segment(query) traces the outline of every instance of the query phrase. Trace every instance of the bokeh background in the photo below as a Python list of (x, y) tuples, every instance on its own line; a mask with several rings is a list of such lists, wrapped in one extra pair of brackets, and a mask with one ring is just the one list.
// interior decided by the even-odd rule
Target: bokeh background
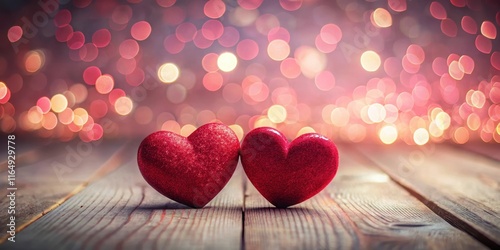
[(66, 141), (76, 139), (88, 142), (109, 138), (140, 138), (158, 130), (168, 130), (187, 135), (202, 124), (219, 121), (229, 125), (240, 138), (254, 127), (267, 126), (278, 128), (290, 139), (307, 132), (318, 132), (338, 141), (358, 143), (373, 142), (389, 144), (399, 142), (422, 145), (427, 143), (448, 141), (461, 144), (471, 141), (500, 143), (500, 53), (498, 33), (500, 22), (500, 2), (493, 0), (444, 0), (434, 1), (400, 0), (217, 0), (203, 1), (147, 0), (109, 1), (76, 0), (4, 1), (0, 2), (0, 132)]

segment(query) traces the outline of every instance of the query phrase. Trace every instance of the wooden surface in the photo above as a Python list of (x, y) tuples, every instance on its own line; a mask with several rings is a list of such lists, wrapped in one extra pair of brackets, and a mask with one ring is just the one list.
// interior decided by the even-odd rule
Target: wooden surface
[[(192, 209), (167, 199), (148, 186), (139, 173), (135, 157), (138, 142), (114, 142), (93, 145), (91, 153), (80, 154), (86, 160), (69, 165), (66, 160), (72, 149), (84, 148), (77, 142), (27, 149), (28, 153), (43, 156), (39, 160), (25, 159), (18, 167), (17, 226), (16, 243), (9, 242), (2, 238), (0, 249), (375, 249), (471, 249), (500, 248), (500, 202), (500, 164), (495, 158), (461, 146), (433, 145), (422, 147), (366, 145), (339, 145), (341, 158), (339, 172), (331, 184), (323, 191), (311, 199), (287, 209), (276, 209), (261, 196), (246, 178), (240, 165), (231, 180), (221, 193), (203, 209)], [(72, 167), (58, 177), (54, 172), (58, 162)], [(6, 200), (2, 199), (0, 206), (2, 225), (6, 220)], [(6, 195), (6, 174), (4, 169), (0, 183), (2, 195)]]
[(400, 184), (413, 192), (436, 213), (454, 225), (464, 230), (491, 247), (500, 245), (500, 164), (496, 161), (469, 152), (444, 145), (432, 145), (424, 147), (406, 147), (399, 145), (387, 147), (357, 147), (384, 170)]

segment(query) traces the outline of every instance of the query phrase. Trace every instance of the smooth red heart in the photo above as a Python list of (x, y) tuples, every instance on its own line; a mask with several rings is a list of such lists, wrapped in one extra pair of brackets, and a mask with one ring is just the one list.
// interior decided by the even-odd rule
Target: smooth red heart
[(239, 140), (233, 131), (223, 124), (211, 123), (202, 126), (186, 138), (172, 132), (164, 131), (159, 131), (151, 134), (142, 141), (139, 148), (137, 158), (140, 171), (144, 178), (152, 187), (165, 196), (180, 203), (197, 208), (203, 207), (217, 195), (227, 183), (235, 171), (239, 156)]
[(314, 133), (302, 135), (289, 143), (283, 134), (272, 128), (265, 127), (252, 130), (243, 140), (240, 154), (243, 167), (248, 178), (259, 192), (271, 203), (277, 207), (282, 208), (294, 205), (307, 200), (321, 191), (331, 182), (337, 172), (339, 159), (338, 151), (334, 143), (325, 137)]

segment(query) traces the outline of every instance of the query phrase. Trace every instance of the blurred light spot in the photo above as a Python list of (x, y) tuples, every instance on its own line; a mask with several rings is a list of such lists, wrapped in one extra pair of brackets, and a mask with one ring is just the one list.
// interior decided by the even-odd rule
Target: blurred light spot
[(368, 113), (368, 118), (374, 123), (378, 123), (383, 121), (386, 117), (386, 111), (383, 105), (379, 103), (374, 103), (369, 106), (367, 111)]
[(350, 117), (348, 110), (342, 107), (338, 107), (333, 109), (330, 116), (330, 120), (333, 125), (338, 127), (342, 127), (348, 125)]
[(382, 8), (378, 8), (374, 10), (371, 15), (371, 20), (373, 25), (380, 28), (386, 28), (391, 26), (392, 24), (392, 17), (391, 15), (386, 9)]
[(89, 118), (88, 114), (86, 110), (82, 108), (76, 108), (73, 112), (74, 116), (73, 121), (76, 125), (81, 126), (85, 125), (89, 119)]
[(161, 65), (159, 69), (158, 70), (158, 76), (161, 81), (165, 83), (170, 83), (174, 82), (178, 79), (180, 72), (179, 73), (179, 68), (173, 63), (166, 63), (162, 65)]
[(500, 70), (500, 52), (496, 51), (494, 52), (493, 52), (490, 58), (491, 67), (492, 65), (495, 69)]
[(51, 107), (54, 112), (58, 113), (63, 111), (67, 108), (68, 104), (68, 102), (65, 96), (61, 94), (55, 94), (51, 99)]
[(43, 114), (44, 114), (41, 109), (37, 106), (33, 106), (28, 110), (27, 117), (30, 123), (37, 124), (41, 122), (43, 118)]
[(296, 78), (300, 75), (301, 71), (300, 66), (296, 60), (297, 59), (291, 58), (287, 58), (283, 60), (280, 65), (280, 70), (283, 76), (284, 76), (290, 79)]
[(477, 108), (481, 108), (484, 106), (486, 99), (484, 94), (480, 91), (472, 91), (470, 97), (470, 101), (468, 101), (469, 105), (470, 105)]
[(286, 29), (282, 27), (274, 27), (269, 31), (267, 35), (268, 39), (269, 42), (273, 40), (277, 40), (278, 39), (286, 41), (288, 44), (290, 41), (290, 34), (287, 29)]
[(117, 114), (124, 116), (129, 114), (132, 110), (133, 109), (133, 105), (132, 101), (129, 97), (123, 96), (117, 99), (114, 105), (114, 108)]
[(414, 142), (418, 145), (425, 145), (429, 140), (429, 135), (428, 131), (424, 128), (418, 128), (413, 134), (413, 138)]
[(98, 93), (103, 94), (108, 94), (114, 87), (114, 80), (112, 76), (107, 74), (105, 74), (98, 77), (95, 83), (95, 87)]
[(495, 39), (497, 35), (497, 31), (495, 26), (492, 22), (488, 21), (484, 21), (481, 25), (481, 34), (485, 37), (493, 40), (494, 39)]
[(448, 18), (441, 20), (441, 29), (443, 33), (444, 34), (450, 37), (456, 37), (457, 35), (458, 29), (456, 24), (452, 19)]
[(200, 49), (206, 49), (213, 45), (213, 40), (211, 40), (204, 36), (202, 30), (200, 30), (196, 32), (194, 37), (193, 40), (194, 45)]
[(340, 28), (336, 25), (334, 24), (327, 24), (323, 26), (322, 27), (320, 31), (320, 36), (322, 40), (323, 41), (328, 44), (335, 44), (339, 43), (342, 37), (342, 32)]
[(412, 44), (407, 48), (406, 54), (408, 61), (413, 64), (422, 64), (424, 61), (425, 57), (425, 53), (420, 45)]
[(4, 99), (7, 95), (9, 91), (9, 90), (5, 83), (4, 82), (0, 82), (0, 100)]
[(92, 117), (93, 116), (95, 118), (101, 118), (105, 116), (107, 114), (108, 110), (108, 106), (105, 101), (101, 100), (95, 100), (91, 102), (89, 111)]
[(122, 57), (126, 59), (131, 59), (135, 57), (138, 53), (140, 48), (138, 42), (132, 39), (128, 39), (120, 43), (119, 48), (119, 52), (121, 56)]
[(267, 35), (271, 30), (280, 26), (280, 22), (278, 18), (274, 15), (269, 13), (270, 14), (263, 14), (258, 17), (255, 22), (255, 27), (259, 33), (263, 35)]
[(380, 129), (379, 133), (379, 137), (381, 141), (385, 144), (391, 144), (395, 142), (398, 137), (398, 133), (397, 128), (393, 125), (386, 125)]
[(312, 133), (316, 133), (316, 132), (312, 127), (306, 126), (304, 127), (302, 127), (297, 133), (296, 138), (301, 136), (302, 135)]
[(233, 53), (229, 52), (224, 52), (218, 56), (217, 63), (217, 65), (221, 71), (228, 72), (229, 72), (235, 69), (237, 65), (238, 61), (236, 56)]
[(327, 62), (326, 56), (314, 48), (306, 46), (301, 46), (295, 50), (295, 58), (298, 62), (301, 68), (303, 75), (311, 79), (313, 79), (317, 74), (325, 69)]
[(333, 52), (337, 48), (337, 44), (329, 44), (323, 41), (323, 40), (320, 35), (317, 35), (315, 39), (315, 45), (318, 50), (324, 53), (329, 53)]
[(242, 127), (240, 125), (236, 124), (231, 124), (233, 125), (229, 125), (229, 128), (235, 133), (238, 138), (239, 142), (240, 141), (242, 140), (244, 135), (244, 131)]
[(162, 7), (167, 8), (173, 6), (176, 2), (176, 0), (156, 0), (157, 4)]
[(81, 103), (86, 100), (88, 93), (87, 87), (82, 84), (75, 84), (70, 87), (69, 91), (71, 91), (75, 97), (75, 102), (77, 103)]
[(466, 32), (470, 34), (476, 34), (477, 32), (477, 24), (475, 20), (471, 17), (469, 16), (465, 16), (461, 19), (461, 23), (462, 29)]
[(42, 124), (43, 127), (48, 130), (51, 130), (55, 128), (58, 122), (57, 118), (55, 114), (51, 112), (48, 113), (43, 115)]
[(203, 25), (201, 31), (204, 37), (207, 39), (212, 41), (217, 39), (221, 37), (222, 36), (224, 32), (224, 28), (221, 22), (217, 20), (207, 20)]
[(181, 41), (174, 35), (170, 35), (165, 38), (163, 45), (166, 51), (170, 53), (171, 54), (177, 54), (181, 52), (184, 48), (185, 47), (185, 43)]
[(13, 27), (9, 28), (7, 35), (9, 41), (12, 43), (19, 41), (23, 35), (23, 31), (21, 27), (19, 26), (11, 26)]
[(445, 9), (442, 5), (441, 3), (435, 1), (430, 4), (430, 12), (433, 17), (439, 20), (443, 20), (447, 18), (447, 14)]
[(279, 0), (279, 2), (282, 8), (288, 11), (294, 11), (299, 9), (302, 5), (303, 0)]
[(406, 11), (407, 7), (407, 5), (406, 0), (388, 0), (388, 4), (389, 6), (393, 11), (400, 12)]
[(34, 73), (38, 71), (44, 65), (45, 61), (45, 58), (44, 53), (38, 50), (34, 50), (28, 52), (25, 57), (25, 67), (26, 71), (30, 73)]
[(448, 129), (451, 123), (451, 117), (445, 112), (441, 112), (437, 114), (435, 119), (434, 121), (436, 125), (439, 129), (444, 131), (444, 130)]
[(335, 78), (333, 74), (329, 71), (322, 71), (315, 76), (315, 84), (318, 89), (324, 91), (328, 91), (334, 88), (336, 81), (335, 83)]
[(263, 0), (237, 0), (238, 4), (243, 8), (249, 10), (257, 9), (261, 4), (262, 4)]
[(174, 120), (168, 120), (163, 123), (161, 127), (161, 130), (174, 132), (175, 133), (180, 134), (180, 126), (178, 122)]
[(458, 61), (454, 61), (450, 64), (449, 68), (449, 72), (448, 72), (450, 76), (456, 80), (460, 80), (463, 78), (464, 74), (463, 70), (461, 70), (460, 66)]
[(245, 39), (241, 41), (240, 41), (237, 46), (237, 53), (240, 58), (244, 60), (251, 60), (255, 58), (258, 54), (259, 50), (258, 44), (253, 40), (249, 39)]
[(470, 74), (473, 72), (475, 64), (473, 59), (469, 56), (465, 55), (462, 55), (459, 60), (459, 65), (458, 65), (461, 71), (462, 71), (466, 74)]
[(79, 31), (75, 32), (73, 32), (73, 33), (67, 41), (67, 46), (72, 50), (76, 50), (81, 48), (85, 43), (85, 37), (83, 33)]
[(171, 102), (175, 104), (177, 104), (181, 103), (186, 99), (187, 95), (187, 91), (186, 89), (183, 85), (179, 84), (172, 84), (167, 90), (167, 99)]
[(139, 41), (141, 41), (145, 40), (150, 36), (151, 32), (151, 25), (146, 21), (140, 21), (136, 23), (131, 27), (131, 36), (135, 39)]
[(229, 20), (232, 24), (236, 26), (243, 27), (247, 26), (251, 24), (257, 19), (259, 15), (259, 11), (256, 9), (250, 10), (239, 7), (236, 7), (235, 9), (230, 12)]
[(228, 47), (232, 47), (237, 44), (240, 38), (240, 36), (239, 31), (235, 28), (231, 26), (226, 26), (225, 28), (224, 26), (224, 31), (222, 35), (218, 39), (219, 44), (226, 48)]
[(479, 51), (485, 54), (489, 54), (491, 52), (492, 48), (492, 43), (490, 39), (488, 39), (482, 35), (478, 35), (476, 38), (475, 43), (475, 45), (478, 50)]
[(467, 129), (463, 127), (460, 127), (456, 129), (453, 134), (453, 139), (455, 142), (456, 143), (461, 144), (465, 144), (469, 139), (469, 133)]
[(219, 69), (217, 63), (218, 58), (219, 56), (215, 53), (207, 53), (202, 59), (202, 66), (206, 72), (214, 72), (218, 70)]
[(473, 131), (477, 131), (480, 127), (481, 123), (481, 119), (478, 114), (474, 113), (472, 113), (468, 116), (467, 121), (467, 126)]
[(94, 32), (93, 36), (92, 37), (92, 43), (98, 48), (103, 48), (107, 46), (108, 46), (111, 41), (111, 34), (109, 30), (104, 28), (105, 29), (100, 29)]
[(108, 95), (108, 100), (111, 105), (114, 105), (116, 101), (118, 98), (126, 96), (126, 94), (124, 90), (117, 88), (118, 89), (113, 89)]
[(196, 130), (196, 127), (194, 125), (190, 124), (187, 124), (183, 126), (182, 127), (180, 130), (180, 134), (185, 137), (187, 137)]
[(137, 63), (135, 59), (134, 58), (128, 59), (126, 59), (121, 57), (121, 58), (118, 59), (116, 63), (116, 68), (118, 72), (124, 75), (130, 74), (131, 73), (136, 69), (137, 65)]
[(50, 111), (51, 107), (51, 101), (48, 97), (44, 96), (40, 98), (39, 98), (37, 102), (37, 106), (41, 109), (42, 113), (44, 113), (44, 114)]
[(226, 10), (226, 6), (224, 2), (221, 0), (210, 0), (206, 2), (204, 6), (204, 13), (207, 17), (217, 19), (215, 18), (219, 18), (223, 16)]
[(114, 9), (111, 15), (111, 19), (114, 23), (123, 25), (128, 23), (131, 18), (133, 14), (133, 11), (131, 7), (127, 5), (117, 5)]
[(56, 40), (60, 42), (67, 42), (73, 35), (74, 31), (72, 26), (70, 25), (65, 25), (67, 26), (60, 27), (56, 29), (55, 34)]
[(290, 48), (287, 42), (282, 40), (276, 39), (278, 40), (274, 40), (269, 43), (267, 48), (267, 52), (269, 56), (272, 60), (279, 61), (283, 60), (289, 56), (290, 52)]
[(63, 10), (59, 10), (55, 15), (53, 20), (56, 27), (62, 27), (70, 24), (72, 17), (72, 16), (70, 11), (66, 9), (61, 9)]
[(379, 55), (376, 52), (372, 51), (364, 51), (360, 59), (362, 67), (367, 71), (369, 72), (373, 72), (377, 71), (381, 64), (381, 60)]
[(73, 111), (69, 108), (66, 108), (65, 110), (58, 114), (58, 118), (61, 123), (65, 125), (68, 125), (74, 121), (74, 115)]
[(216, 72), (207, 72), (203, 78), (203, 85), (207, 90), (212, 91), (216, 91), (220, 89), (222, 87), (223, 83), (223, 77), (220, 73)]
[(184, 42), (184, 43), (192, 41), (196, 35), (197, 29), (195, 25), (189, 22), (185, 22), (187, 23), (183, 23), (177, 26), (175, 33), (177, 38), (180, 40), (178, 41)]
[(83, 46), (80, 49), (78, 53), (81, 60), (85, 62), (90, 62), (96, 59), (98, 55), (98, 50), (96, 46), (92, 43), (88, 43)]
[(279, 105), (274, 105), (270, 107), (267, 112), (267, 115), (270, 121), (274, 123), (281, 123), (285, 121), (287, 117), (287, 111), (283, 106)]
[(91, 67), (86, 68), (83, 73), (83, 78), (85, 82), (86, 83), (90, 85), (95, 85), (95, 83), (100, 76), (102, 75), (101, 71), (98, 67), (94, 66), (89, 66)]

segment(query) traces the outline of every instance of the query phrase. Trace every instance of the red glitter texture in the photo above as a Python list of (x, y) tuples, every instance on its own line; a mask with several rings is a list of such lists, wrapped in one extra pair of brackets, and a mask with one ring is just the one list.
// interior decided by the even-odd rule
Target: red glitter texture
[(239, 141), (233, 131), (223, 124), (211, 123), (202, 126), (195, 131), (187, 138), (168, 131), (158, 131), (147, 136), (141, 143), (138, 152), (138, 163), (140, 171), (146, 181), (160, 193), (173, 200), (191, 207), (199, 208), (203, 207), (215, 197), (228, 182), (235, 170), (239, 156)]
[(243, 141), (241, 149), (241, 158), (243, 167), (248, 178), (259, 192), (271, 203), (277, 207), (283, 208), (297, 204), (306, 200), (317, 194), (329, 184), (337, 172), (339, 159), (338, 151), (334, 143), (325, 137), (315, 133), (305, 134), (288, 143), (286, 137), (275, 129), (266, 127), (252, 130)]

